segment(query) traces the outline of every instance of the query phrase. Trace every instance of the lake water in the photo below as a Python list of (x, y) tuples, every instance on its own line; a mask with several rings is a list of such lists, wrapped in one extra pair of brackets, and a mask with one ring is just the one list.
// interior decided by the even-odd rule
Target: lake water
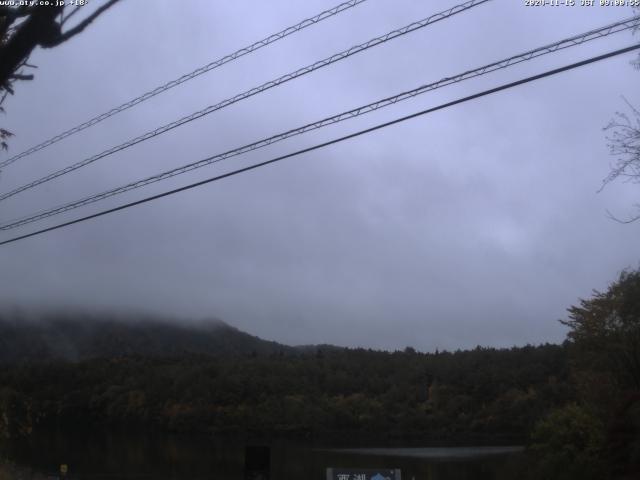
[[(57, 472), (60, 464), (67, 464), (69, 469), (68, 479), (107, 480), (120, 479), (189, 480), (209, 479), (224, 480), (243, 480), (245, 443), (180, 436), (128, 434), (98, 434), (94, 432), (69, 436), (56, 433), (40, 434), (27, 441), (12, 444), (3, 448), (2, 455), (15, 463), (36, 473), (45, 475)], [(325, 468), (401, 468), (403, 480), (499, 480), (515, 478), (522, 448), (515, 447), (357, 448), (334, 448), (330, 446), (310, 445), (284, 441), (272, 442), (251, 442), (252, 445), (269, 445), (271, 449), (271, 480), (325, 480)]]

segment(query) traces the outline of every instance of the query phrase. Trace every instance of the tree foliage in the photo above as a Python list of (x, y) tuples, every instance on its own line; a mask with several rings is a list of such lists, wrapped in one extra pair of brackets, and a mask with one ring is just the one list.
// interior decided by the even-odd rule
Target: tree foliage
[(640, 269), (624, 271), (620, 274), (619, 279), (610, 285), (606, 292), (594, 291), (592, 298), (580, 301), (578, 306), (572, 306), (569, 310), (569, 319), (561, 322), (570, 328), (568, 338), (572, 344), (577, 371), (598, 376), (607, 376), (611, 381), (609, 387), (614, 388), (616, 393), (640, 390)]
[[(568, 341), (571, 363), (571, 378), (575, 386), (579, 404), (564, 406), (539, 422), (533, 432), (531, 450), (536, 456), (536, 478), (599, 478), (618, 479), (639, 478), (640, 474), (640, 269), (623, 271), (605, 292), (594, 291), (591, 298), (579, 300), (579, 305), (569, 308), (569, 319), (561, 322), (569, 328)], [(562, 477), (553, 472), (564, 472)]]
[(532, 433), (532, 442), (530, 448), (538, 460), (532, 477), (542, 480), (564, 480), (579, 479), (584, 480), (604, 478), (605, 466), (602, 457), (602, 448), (604, 433), (604, 427), (599, 418), (584, 407), (572, 403), (554, 411), (537, 423)]
[(498, 350), (483, 348), (467, 351), (427, 354), (415, 352), (386, 352), (357, 349), (324, 349), (322, 354), (293, 352), (218, 357), (191, 355), (169, 358), (130, 356), (69, 362), (35, 363), (6, 366), (0, 370), (0, 383), (20, 394), (29, 405), (38, 424), (132, 426), (173, 431), (318, 437), (410, 438), (434, 441), (450, 439), (502, 439), (507, 442), (522, 441), (537, 418), (572, 399), (565, 377), (566, 351), (558, 344)]

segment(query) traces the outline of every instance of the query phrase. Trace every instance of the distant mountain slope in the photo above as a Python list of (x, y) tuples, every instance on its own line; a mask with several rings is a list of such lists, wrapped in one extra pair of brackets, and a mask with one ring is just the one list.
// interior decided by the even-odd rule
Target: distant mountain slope
[(261, 355), (294, 351), (292, 347), (261, 339), (239, 330), (219, 320), (192, 322), (173, 321), (162, 319), (100, 315), (90, 315), (75, 313), (49, 315), (33, 318), (26, 318), (20, 315), (0, 314), (0, 363), (58, 359), (73, 360), (82, 360), (90, 358), (109, 358), (135, 355), (159, 357), (172, 357), (186, 355), (242, 355), (255, 353)]

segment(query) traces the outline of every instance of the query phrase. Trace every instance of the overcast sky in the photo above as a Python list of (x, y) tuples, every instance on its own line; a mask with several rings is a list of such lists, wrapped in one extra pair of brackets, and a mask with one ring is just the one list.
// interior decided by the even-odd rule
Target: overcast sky
[[(640, 185), (617, 183), (596, 194), (611, 162), (602, 128), (627, 99), (640, 106), (640, 73), (630, 66), (631, 53), (406, 122), (372, 134), (151, 203), (0, 248), (0, 300), (4, 305), (136, 309), (184, 318), (216, 317), (255, 335), (291, 344), (320, 343), (395, 349), (410, 345), (423, 350), (467, 348), (477, 345), (506, 346), (562, 341), (566, 332), (558, 322), (569, 306), (615, 279), (623, 268), (638, 267), (640, 222), (624, 226), (606, 218), (606, 209), (624, 218), (640, 196)], [(239, 103), (1, 203), (0, 220), (4, 221), (223, 151), (378, 99), (633, 15), (629, 7), (526, 7), (523, 0), (495, 0)], [(35, 51), (30, 62), (39, 65), (34, 82), (22, 82), (6, 103), (2, 126), (14, 131), (9, 154), (14, 154), (171, 79), (337, 4), (337, 0), (209, 1), (123, 0), (82, 34), (57, 49)], [(0, 182), (3, 192), (295, 69), (456, 4), (456, 0), (372, 0), (205, 75), (3, 169)], [(418, 97), (402, 104), (306, 135), (33, 225), (0, 235), (4, 239), (288, 152), (535, 73), (631, 44), (635, 37), (625, 32)]]

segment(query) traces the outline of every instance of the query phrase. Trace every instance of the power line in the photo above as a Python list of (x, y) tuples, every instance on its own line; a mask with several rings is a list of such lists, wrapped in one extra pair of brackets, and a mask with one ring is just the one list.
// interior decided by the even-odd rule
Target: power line
[(0, 195), (0, 201), (5, 200), (19, 193), (37, 186), (88, 165), (100, 159), (162, 134), (166, 132), (245, 99), (270, 89), (361, 52), (417, 30), (492, 0), (470, 0), (462, 4), (455, 6), (424, 19), (395, 30), (343, 51), (258, 86), (177, 120), (116, 146), (31, 182), (6, 193)]
[(59, 224), (0, 242), (0, 246), (28, 238), (112, 213), (168, 196), (255, 169), (341, 142), (430, 113), (524, 84), (580, 67), (635, 50), (640, 49), (640, 44), (620, 49), (532, 76), (496, 87), (399, 118), (322, 143), (265, 161), (168, 191), (148, 197), (73, 220)]
[(471, 70), (392, 96), (377, 101), (282, 133), (188, 164), (128, 184), (55, 207), (44, 210), (0, 225), (0, 230), (9, 230), (78, 208), (132, 190), (185, 173), (199, 168), (267, 146), (304, 133), (366, 114), (439, 88), (473, 78), (551, 53), (592, 40), (637, 27), (640, 23), (640, 16), (636, 16), (547, 45)]
[(266, 46), (351, 8), (363, 3), (368, 0), (350, 0), (284, 29), (252, 44), (220, 58), (212, 62), (153, 89), (89, 120), (44, 141), (0, 163), (0, 169), (18, 160), (43, 149), (87, 128), (95, 125), (117, 114), (154, 97), (159, 94), (248, 54), (252, 53)]

